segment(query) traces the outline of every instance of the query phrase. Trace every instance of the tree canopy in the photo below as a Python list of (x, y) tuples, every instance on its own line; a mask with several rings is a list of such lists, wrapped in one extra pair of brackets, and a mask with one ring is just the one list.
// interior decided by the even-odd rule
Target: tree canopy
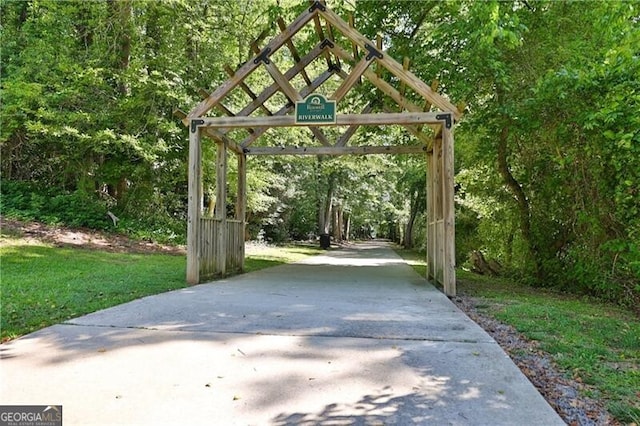
[[(425, 81), (436, 81), (440, 91), (466, 104), (465, 115), (456, 129), (457, 260), (463, 266), (474, 251), (502, 265), (501, 271), (543, 286), (557, 286), (627, 301), (640, 294), (640, 13), (636, 2), (474, 1), (374, 1), (336, 0), (327, 2), (342, 17), (351, 14), (358, 29), (372, 40), (380, 34), (384, 49), (395, 58), (410, 57), (410, 70)], [(169, 0), (149, 2), (102, 0), (87, 2), (31, 1), (0, 2), (2, 21), (2, 125), (0, 129), (3, 215), (12, 209), (50, 220), (109, 228), (108, 209), (122, 219), (121, 227), (153, 229), (155, 237), (185, 238), (187, 131), (173, 113), (176, 108), (188, 110), (200, 100), (200, 88), (213, 89), (228, 77), (225, 64), (234, 68), (253, 56), (250, 43), (276, 35), (278, 15), (290, 22), (307, 3), (282, 0), (201, 1)], [(420, 156), (327, 158), (251, 157), (248, 180), (250, 237), (276, 241), (322, 234), (320, 215), (331, 206), (349, 217), (349, 227), (332, 234), (356, 237), (387, 236), (418, 247), (424, 246), (425, 163)], [(354, 137), (374, 143), (412, 137), (392, 126), (379, 129), (362, 128)], [(293, 128), (264, 135), (273, 142), (309, 137)], [(204, 194), (215, 195), (213, 173), (205, 173)], [(209, 145), (204, 154), (206, 161), (214, 161), (215, 149)]]

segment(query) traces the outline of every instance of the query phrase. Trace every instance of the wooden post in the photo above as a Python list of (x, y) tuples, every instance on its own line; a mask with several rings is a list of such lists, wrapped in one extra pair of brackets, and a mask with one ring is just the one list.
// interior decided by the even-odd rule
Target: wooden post
[[(427, 269), (426, 278), (429, 280), (435, 278), (435, 206), (434, 188), (433, 184), (434, 176), (433, 151), (426, 154), (427, 170), (427, 177), (426, 182), (427, 186), (426, 190), (427, 200), (427, 245), (426, 249), (427, 265)], [(435, 147), (435, 142), (431, 145)]]
[(216, 236), (216, 272), (224, 276), (226, 272), (227, 235), (226, 208), (226, 203), (227, 193), (226, 189), (227, 183), (227, 151), (225, 142), (217, 142), (216, 173), (216, 208), (215, 217), (218, 222), (218, 232)]
[(443, 208), (444, 230), (444, 238), (442, 242), (444, 246), (443, 270), (443, 283), (444, 291), (447, 296), (452, 297), (456, 295), (455, 258), (455, 212), (454, 189), (454, 145), (453, 128), (442, 127), (442, 155), (443, 167), (442, 188), (443, 194), (442, 198)]
[(200, 225), (201, 209), (200, 199), (201, 177), (201, 133), (200, 129), (192, 124), (190, 125), (189, 142), (188, 186), (188, 211), (187, 234), (187, 257), (186, 280), (189, 285), (199, 284), (200, 249), (198, 246), (198, 237)]
[(245, 255), (244, 248), (244, 239), (246, 223), (247, 194), (246, 175), (247, 168), (246, 165), (246, 154), (237, 154), (238, 174), (237, 193), (236, 212), (235, 210), (236, 220), (241, 221), (241, 233), (239, 238), (242, 240), (241, 249), (241, 253), (239, 253), (240, 265), (240, 269), (244, 271), (244, 259)]

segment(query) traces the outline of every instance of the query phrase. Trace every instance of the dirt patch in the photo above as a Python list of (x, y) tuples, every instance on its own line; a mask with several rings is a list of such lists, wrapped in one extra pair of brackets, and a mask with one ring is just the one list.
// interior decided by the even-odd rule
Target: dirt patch
[(159, 244), (154, 242), (135, 240), (120, 234), (114, 234), (83, 228), (72, 228), (51, 226), (36, 222), (24, 222), (0, 217), (1, 226), (0, 227), (2, 236), (19, 238), (27, 242), (45, 242), (58, 247), (75, 247), (112, 252), (129, 253), (157, 253), (183, 255), (187, 252), (184, 247)]

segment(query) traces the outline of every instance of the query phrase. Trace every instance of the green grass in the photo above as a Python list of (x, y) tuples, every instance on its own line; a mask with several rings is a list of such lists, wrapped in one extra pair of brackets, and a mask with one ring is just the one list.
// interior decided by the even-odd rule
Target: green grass
[[(513, 326), (529, 338), (540, 342), (541, 349), (549, 353), (565, 374), (591, 386), (590, 396), (604, 401), (612, 415), (625, 424), (640, 424), (640, 320), (633, 312), (592, 299), (527, 286), (505, 279), (481, 276), (458, 269), (457, 274), (457, 293), (477, 298), (479, 303), (479, 310)], [(426, 267), (423, 254), (408, 250), (396, 250), (424, 277)]]
[[(0, 328), (2, 340), (12, 339), (50, 325), (92, 312), (146, 296), (185, 287), (186, 256), (159, 254), (140, 254), (114, 253), (76, 248), (61, 248), (39, 243), (31, 243), (9, 236), (0, 240), (0, 283), (1, 317)], [(247, 272), (299, 260), (320, 250), (311, 247), (297, 246), (278, 248), (260, 247), (248, 256), (245, 263)]]

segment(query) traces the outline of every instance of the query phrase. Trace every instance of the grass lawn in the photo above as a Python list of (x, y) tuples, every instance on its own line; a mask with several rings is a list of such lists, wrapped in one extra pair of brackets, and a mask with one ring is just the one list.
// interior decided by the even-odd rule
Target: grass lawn
[[(591, 386), (591, 397), (605, 401), (609, 412), (624, 424), (640, 424), (640, 320), (633, 312), (591, 299), (522, 285), (506, 279), (491, 278), (457, 270), (457, 285), (458, 293), (478, 299), (480, 311), (513, 326), (527, 337), (540, 343), (541, 349), (550, 354), (561, 369), (568, 375)], [(423, 277), (426, 271), (425, 256), (414, 251), (397, 250)]]
[[(42, 243), (26, 242), (20, 239), (3, 236), (0, 242), (0, 327), (2, 342), (56, 323), (145, 296), (185, 287), (186, 257), (163, 254), (142, 254), (116, 253), (78, 248), (60, 248)], [(298, 246), (278, 248), (266, 246), (257, 246), (249, 249), (246, 264), (247, 272), (299, 260), (309, 255), (317, 253), (320, 249)]]

